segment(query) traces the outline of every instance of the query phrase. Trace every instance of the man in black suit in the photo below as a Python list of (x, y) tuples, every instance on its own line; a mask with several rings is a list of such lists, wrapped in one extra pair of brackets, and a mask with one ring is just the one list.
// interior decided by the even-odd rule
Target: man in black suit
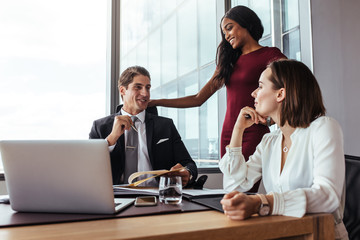
[[(131, 137), (129, 132), (135, 130), (138, 137), (137, 156), (138, 156), (137, 171), (145, 171), (165, 169), (172, 170), (185, 166), (187, 168), (175, 173), (182, 178), (183, 186), (190, 184), (197, 178), (197, 168), (184, 145), (178, 132), (172, 120), (167, 118), (154, 115), (145, 111), (148, 105), (150, 98), (150, 74), (145, 68), (138, 66), (134, 66), (126, 69), (121, 75), (118, 82), (118, 88), (124, 104), (120, 111), (104, 118), (94, 121), (89, 137), (92, 139), (106, 139), (109, 145), (111, 161), (113, 184), (117, 184), (128, 183), (124, 172), (129, 171), (127, 167), (133, 164), (131, 159), (126, 159), (125, 148), (125, 144)], [(133, 123), (131, 116), (136, 116), (137, 120)], [(156, 185), (158, 182), (154, 181), (149, 185)]]

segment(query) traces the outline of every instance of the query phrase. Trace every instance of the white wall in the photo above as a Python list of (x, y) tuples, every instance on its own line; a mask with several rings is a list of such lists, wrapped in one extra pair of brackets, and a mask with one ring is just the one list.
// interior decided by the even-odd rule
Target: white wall
[(312, 29), (313, 41), (314, 73), (318, 80), (320, 85), (327, 110), (327, 114), (338, 120), (342, 127), (344, 135), (345, 154), (360, 156), (360, 129), (359, 125), (360, 121), (360, 65), (360, 0), (311, 0)]

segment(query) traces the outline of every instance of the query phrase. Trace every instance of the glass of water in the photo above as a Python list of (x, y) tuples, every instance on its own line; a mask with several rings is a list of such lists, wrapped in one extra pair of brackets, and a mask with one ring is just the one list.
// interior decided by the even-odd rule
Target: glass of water
[(160, 177), (159, 190), (159, 201), (164, 203), (167, 204), (180, 204), (182, 200), (182, 181), (180, 176), (162, 176)]

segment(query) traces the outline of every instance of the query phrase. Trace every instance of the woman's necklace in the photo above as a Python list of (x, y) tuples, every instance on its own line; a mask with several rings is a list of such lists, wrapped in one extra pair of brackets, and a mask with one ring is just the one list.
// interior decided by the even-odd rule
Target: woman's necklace
[(287, 153), (289, 149), (287, 149), (289, 148), (285, 145), (282, 150), (283, 150), (284, 153)]
[(284, 146), (282, 150), (285, 154), (286, 153), (290, 150), (289, 149), (286, 145), (285, 139), (283, 137), (283, 144)]

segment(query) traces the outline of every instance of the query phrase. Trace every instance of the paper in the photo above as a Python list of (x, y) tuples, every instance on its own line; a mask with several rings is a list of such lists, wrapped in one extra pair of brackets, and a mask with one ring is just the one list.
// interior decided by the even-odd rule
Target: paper
[(128, 194), (132, 193), (137, 194), (145, 193), (147, 194), (158, 195), (159, 191), (157, 188), (130, 188), (126, 186), (118, 185), (114, 185), (113, 188), (115, 193), (124, 193)]
[[(174, 170), (168, 171), (170, 170), (160, 170), (152, 171), (136, 172), (130, 175), (128, 179), (129, 184), (128, 187), (135, 187), (141, 184), (142, 183), (147, 181), (151, 179), (165, 174), (170, 173), (181, 171), (181, 170), (186, 169), (186, 167), (182, 167)], [(146, 174), (153, 175), (153, 176), (140, 180), (136, 182), (132, 183), (133, 180), (140, 176), (144, 175)]]
[(218, 195), (222, 195), (228, 193), (225, 190), (221, 189), (205, 189), (205, 188), (201, 190), (199, 189), (183, 189), (183, 193), (188, 195), (191, 196), (201, 196)]
[[(156, 195), (158, 195), (160, 191), (156, 188), (143, 188), (141, 187), (131, 188), (126, 185), (114, 185), (113, 188), (115, 193), (120, 195), (122, 194), (126, 195), (133, 194)], [(225, 190), (221, 189), (205, 189), (201, 190), (195, 189), (184, 189), (183, 188), (182, 193), (187, 195), (191, 197), (213, 196), (223, 195), (227, 193)]]

